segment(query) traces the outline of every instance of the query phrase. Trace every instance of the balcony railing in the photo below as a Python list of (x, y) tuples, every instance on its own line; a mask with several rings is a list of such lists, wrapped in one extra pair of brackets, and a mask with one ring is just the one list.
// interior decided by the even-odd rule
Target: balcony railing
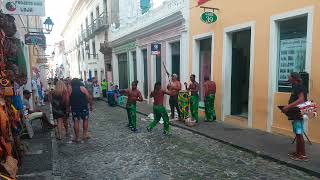
[(81, 35), (83, 40), (86, 41), (87, 41), (92, 38), (97, 34), (104, 30), (107, 30), (107, 15), (105, 12), (101, 14), (91, 23), (93, 24), (88, 25), (85, 30), (82, 30)]
[(106, 28), (107, 28), (107, 15), (105, 12), (101, 14), (100, 13), (99, 17), (96, 18), (93, 23), (93, 32), (97, 33)]

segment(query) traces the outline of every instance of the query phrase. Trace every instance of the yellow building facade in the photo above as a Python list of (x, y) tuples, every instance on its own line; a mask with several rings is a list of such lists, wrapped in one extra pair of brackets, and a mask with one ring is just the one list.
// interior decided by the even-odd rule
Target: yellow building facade
[[(291, 124), (279, 110), (278, 106), (287, 104), (290, 94), (290, 87), (287, 81), (287, 75), (291, 72), (305, 72), (309, 74), (308, 86), (310, 98), (320, 104), (320, 70), (320, 53), (318, 49), (320, 45), (320, 0), (244, 0), (240, 1), (230, 0), (212, 0), (200, 5), (205, 7), (218, 8), (214, 12), (219, 19), (213, 24), (205, 24), (200, 17), (204, 11), (211, 11), (213, 10), (200, 8), (195, 0), (190, 0), (189, 45), (189, 72), (195, 74), (202, 84), (204, 76), (209, 75), (217, 84), (216, 104), (217, 119), (239, 126), (258, 129), (269, 132), (292, 135)], [(305, 121), (306, 132), (311, 140), (315, 142), (320, 142), (320, 118)], [(204, 99), (200, 90), (200, 101)], [(204, 105), (201, 101), (200, 107)]]

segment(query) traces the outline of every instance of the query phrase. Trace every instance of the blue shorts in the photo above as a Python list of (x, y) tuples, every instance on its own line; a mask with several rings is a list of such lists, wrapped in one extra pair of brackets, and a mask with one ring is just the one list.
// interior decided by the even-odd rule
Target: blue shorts
[(85, 110), (76, 111), (72, 111), (72, 116), (74, 121), (76, 120), (80, 120), (80, 119), (84, 120), (88, 120), (89, 118), (89, 110), (87, 109), (83, 109)]
[(293, 132), (298, 135), (302, 135), (304, 132), (304, 124), (303, 120), (293, 120), (292, 122)]

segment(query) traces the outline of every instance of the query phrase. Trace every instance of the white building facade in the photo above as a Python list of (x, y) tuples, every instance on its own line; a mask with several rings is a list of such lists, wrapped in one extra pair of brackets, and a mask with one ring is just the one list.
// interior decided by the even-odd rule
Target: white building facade
[[(188, 59), (189, 37), (188, 32), (189, 0), (166, 0), (150, 2), (150, 9), (144, 9), (141, 3), (146, 1), (130, 0), (130, 3), (137, 3), (131, 7), (137, 7), (130, 11), (126, 10), (127, 14), (124, 13), (125, 9), (120, 9), (120, 24), (119, 28), (110, 29), (109, 42), (112, 48), (112, 62), (114, 82), (121, 88), (128, 88), (133, 80), (139, 80), (138, 85), (143, 94), (145, 99), (149, 100), (148, 96), (152, 90), (155, 82), (160, 81), (165, 89), (169, 81), (166, 71), (170, 74), (177, 73), (182, 83), (188, 81)], [(160, 55), (152, 55), (151, 48), (155, 45), (160, 46)], [(122, 0), (118, 1), (122, 4)]]
[(106, 79), (105, 65), (104, 60), (104, 55), (100, 51), (100, 47), (105, 41), (105, 35), (107, 28), (107, 20), (108, 16), (107, 12), (108, 4), (107, 0), (74, 0), (70, 14), (70, 18), (64, 28), (62, 35), (64, 37), (66, 54), (67, 59), (70, 64), (70, 75), (73, 79), (75, 77), (84, 79), (85, 80), (90, 79), (96, 77), (99, 82), (104, 79)]

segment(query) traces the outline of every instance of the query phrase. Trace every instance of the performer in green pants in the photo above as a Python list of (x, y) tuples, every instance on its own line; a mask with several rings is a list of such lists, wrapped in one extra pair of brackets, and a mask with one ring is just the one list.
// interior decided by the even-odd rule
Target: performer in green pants
[[(198, 124), (199, 118), (198, 112), (199, 104), (199, 97), (198, 93), (199, 89), (199, 83), (195, 81), (195, 76), (193, 73), (190, 77), (191, 84), (190, 84), (188, 88), (186, 87), (191, 93), (190, 102), (190, 107), (191, 115), (194, 121), (195, 120)], [(184, 84), (187, 86), (187, 83)]]
[(126, 106), (128, 118), (128, 122), (129, 129), (130, 127), (133, 132), (138, 132), (138, 130), (136, 124), (136, 102), (139, 101), (143, 101), (143, 98), (140, 91), (137, 89), (138, 81), (134, 81), (133, 83), (132, 81), (132, 88), (130, 89), (124, 90), (120, 90), (120, 93), (125, 94), (128, 96), (127, 104)]
[(216, 85), (214, 81), (210, 81), (208, 76), (207, 75), (204, 79), (204, 85), (205, 103), (205, 112), (206, 120), (204, 121), (211, 122), (215, 120), (216, 120), (216, 116), (214, 106), (215, 97), (216, 89)]
[(136, 103), (131, 103), (127, 102), (126, 107), (128, 119), (128, 124), (129, 128), (134, 129), (136, 129)]
[(154, 121), (153, 121), (148, 125), (147, 130), (150, 131), (155, 127), (160, 120), (162, 118), (163, 118), (164, 124), (164, 129), (163, 133), (166, 135), (170, 134), (169, 133), (169, 118), (166, 110), (164, 106), (163, 105), (164, 94), (170, 95), (170, 93), (161, 89), (161, 84), (162, 83), (158, 82), (156, 83), (155, 84), (154, 91), (151, 92), (150, 97), (153, 97), (154, 99), (153, 114), (154, 112)]

